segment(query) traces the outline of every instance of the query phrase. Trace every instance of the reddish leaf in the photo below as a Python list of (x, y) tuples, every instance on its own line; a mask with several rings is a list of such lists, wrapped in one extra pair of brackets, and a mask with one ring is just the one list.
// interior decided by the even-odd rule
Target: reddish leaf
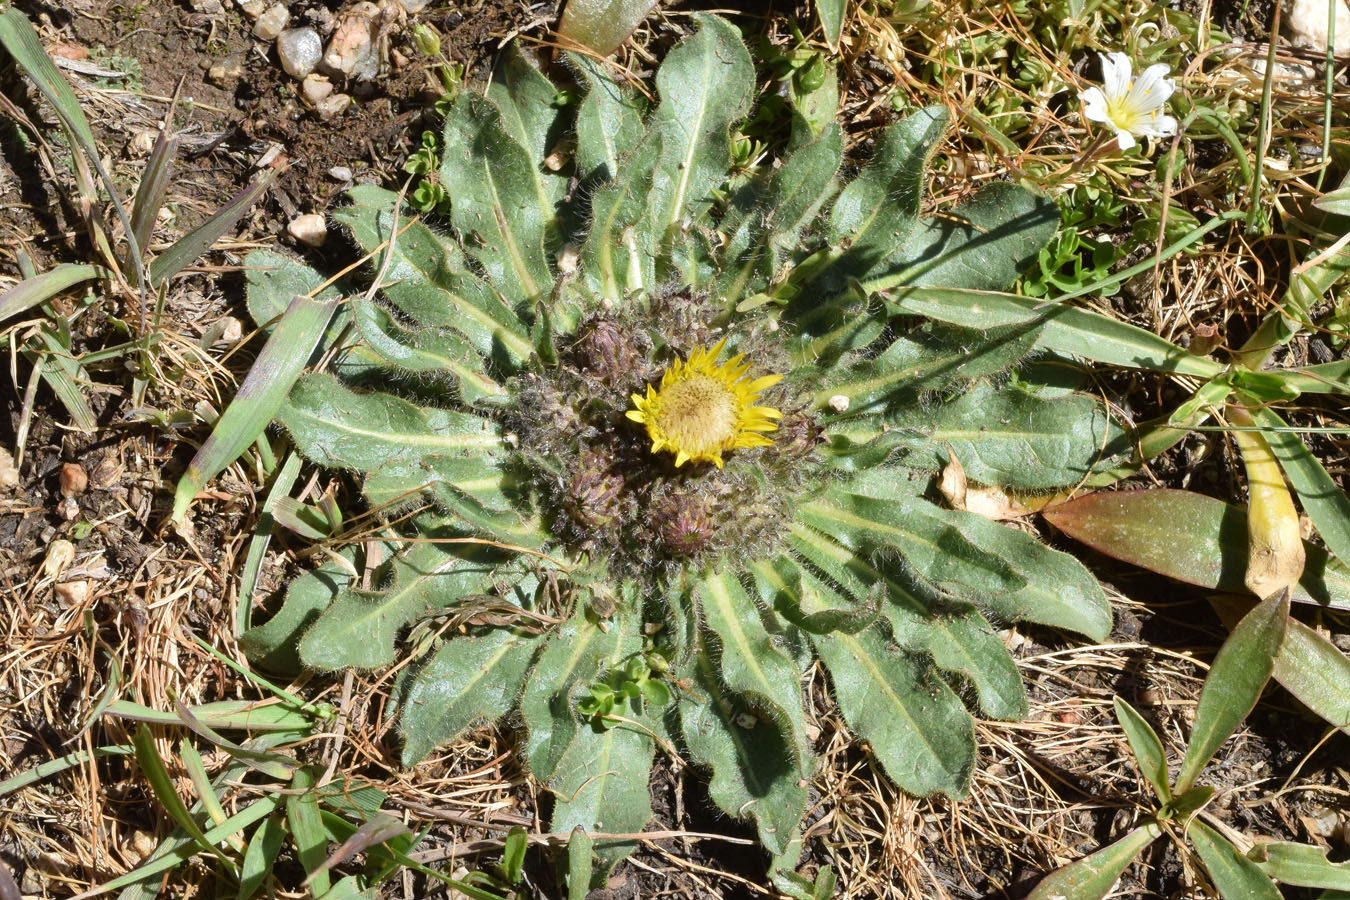
[[(1247, 565), (1247, 518), (1245, 509), (1204, 495), (1178, 490), (1147, 490), (1091, 493), (1043, 511), (1046, 519), (1064, 533), (1106, 555), (1191, 584), (1242, 593)], [(1305, 542), (1307, 560), (1304, 574), (1292, 597), (1296, 601), (1350, 609), (1350, 575), (1321, 548)]]

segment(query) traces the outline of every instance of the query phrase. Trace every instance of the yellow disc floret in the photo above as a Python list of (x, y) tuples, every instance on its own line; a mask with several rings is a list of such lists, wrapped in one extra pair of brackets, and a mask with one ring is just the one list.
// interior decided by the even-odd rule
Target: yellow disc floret
[(687, 360), (674, 362), (663, 372), (659, 390), (648, 384), (646, 396), (632, 394), (634, 408), (626, 413), (628, 418), (644, 425), (652, 443), (652, 453), (669, 451), (675, 454), (675, 464), (678, 468), (688, 461), (712, 462), (720, 469), (723, 464), (722, 454), (731, 449), (771, 445), (773, 441), (762, 433), (777, 430), (782, 413), (778, 409), (754, 405), (762, 392), (780, 381), (783, 376), (774, 374), (746, 380), (750, 365), (742, 362), (743, 354), (738, 354), (720, 365), (715, 362), (726, 344), (725, 339), (710, 348), (696, 347)]

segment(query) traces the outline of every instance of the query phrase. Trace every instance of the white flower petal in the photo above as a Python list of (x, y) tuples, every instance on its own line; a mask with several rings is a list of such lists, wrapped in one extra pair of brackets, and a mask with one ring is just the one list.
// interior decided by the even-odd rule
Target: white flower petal
[(1174, 83), (1165, 77), (1170, 68), (1164, 64), (1157, 64), (1147, 68), (1133, 84), (1130, 91), (1127, 103), (1141, 112), (1150, 111), (1161, 107), (1176, 89)]
[(1117, 143), (1121, 151), (1126, 151), (1137, 145), (1137, 142), (1134, 137), (1129, 131), (1123, 130), (1117, 130)]
[(1082, 115), (1087, 119), (1099, 122), (1109, 122), (1106, 97), (1098, 87), (1091, 87), (1079, 93), (1078, 97), (1084, 105)]
[(1107, 97), (1112, 99), (1124, 96), (1128, 91), (1131, 83), (1132, 67), (1131, 61), (1125, 53), (1113, 52), (1106, 54), (1100, 54), (1104, 92)]
[(1146, 136), (1158, 138), (1172, 137), (1176, 134), (1178, 124), (1176, 119), (1169, 115), (1157, 115), (1150, 118), (1145, 124), (1142, 134)]

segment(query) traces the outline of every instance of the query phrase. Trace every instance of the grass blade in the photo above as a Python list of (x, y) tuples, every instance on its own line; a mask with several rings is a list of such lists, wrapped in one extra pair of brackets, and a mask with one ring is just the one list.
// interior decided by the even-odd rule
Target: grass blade
[(167, 194), (170, 172), (179, 147), (178, 137), (169, 138), (165, 130), (161, 129), (135, 194), (132, 216), (132, 228), (135, 238), (135, 246), (145, 252), (161, 207)]
[[(123, 875), (70, 899), (72, 900), (87, 900), (135, 884), (179, 865), (200, 851), (195, 843), (187, 843)], [(275, 811), (281, 804), (281, 797), (268, 797), (255, 802), (222, 823), (204, 832), (203, 839), (212, 845), (242, 831)]]
[(40, 782), (46, 778), (87, 762), (91, 759), (106, 756), (126, 756), (134, 754), (134, 748), (128, 745), (111, 745), (95, 748), (92, 752), (85, 750), (76, 751), (38, 765), (0, 782), (0, 798), (28, 786)]
[[(28, 19), (18, 9), (10, 8), (0, 13), (0, 43), (53, 106), (67, 135), (82, 196), (81, 200), (87, 211), (97, 200), (97, 192), (88, 171), (90, 165), (97, 172), (106, 189), (123, 227), (128, 242), (133, 244), (131, 253), (138, 282), (144, 290), (145, 276), (131, 224), (112, 180), (104, 168), (92, 131), (70, 86), (43, 49), (39, 38)], [(111, 262), (112, 256), (101, 228), (94, 225), (94, 241), (102, 245)]]
[(324, 864), (328, 856), (326, 836), (316, 794), (312, 789), (315, 782), (314, 774), (310, 769), (302, 768), (295, 771), (291, 784), (292, 793), (286, 796), (286, 815), (290, 833), (298, 858), (308, 877), (308, 883), (313, 897), (320, 898), (330, 889), (331, 883)]
[(42, 303), (73, 285), (97, 278), (107, 277), (110, 273), (104, 267), (82, 264), (61, 264), (46, 272), (31, 278), (27, 278), (8, 290), (0, 294), (0, 322)]
[(195, 261), (236, 224), (239, 219), (270, 187), (279, 172), (273, 168), (246, 187), (203, 223), (178, 240), (155, 259), (149, 268), (150, 282), (157, 286)]
[(248, 900), (255, 895), (270, 873), (277, 858), (285, 836), (285, 826), (282, 818), (273, 816), (266, 819), (260, 824), (249, 841), (243, 860), (236, 900)]
[(237, 871), (234, 862), (209, 839), (189, 812), (176, 791), (148, 727), (142, 724), (138, 729), (133, 739), (136, 750), (136, 758), (153, 792), (171, 819), (194, 839), (201, 849), (216, 855), (231, 872)]
[(322, 335), (335, 307), (335, 302), (319, 301), (297, 294), (274, 329), (231, 403), (217, 422), (210, 436), (194, 457), (177, 487), (172, 514), (173, 521), (180, 521), (197, 492), (212, 478), (235, 460), (261, 435), (280, 409)]

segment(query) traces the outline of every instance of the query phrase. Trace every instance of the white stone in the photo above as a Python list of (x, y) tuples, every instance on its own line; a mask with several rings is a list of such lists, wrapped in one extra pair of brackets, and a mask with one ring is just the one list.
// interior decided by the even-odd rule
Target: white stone
[(343, 113), (353, 100), (350, 95), (343, 93), (335, 93), (314, 104), (314, 110), (321, 120), (326, 121), (336, 118)]
[(260, 15), (254, 25), (253, 32), (254, 36), (265, 41), (273, 41), (285, 29), (289, 21), (289, 12), (284, 4), (276, 3)]
[(333, 34), (320, 64), (321, 68), (330, 75), (348, 77), (357, 80), (371, 80), (378, 71), (378, 60), (374, 49), (369, 19), (357, 11), (343, 16)]
[(331, 82), (325, 77), (316, 73), (312, 73), (304, 78), (301, 87), (301, 94), (310, 105), (317, 105), (332, 94), (334, 88)]
[(238, 5), (242, 12), (251, 20), (255, 20), (266, 10), (267, 6), (266, 0), (237, 0)]
[(303, 27), (283, 30), (276, 38), (276, 48), (283, 69), (293, 78), (302, 79), (314, 71), (323, 54), (323, 44), (318, 34), (313, 28)]
[(305, 214), (297, 217), (288, 224), (287, 229), (291, 236), (301, 242), (315, 248), (323, 246), (327, 237), (327, 225), (324, 216), (319, 214)]
[(1310, 49), (1320, 54), (1325, 53), (1328, 43), (1328, 2), (1335, 2), (1335, 25), (1334, 50), (1336, 57), (1350, 55), (1350, 9), (1345, 0), (1294, 0), (1285, 13), (1285, 28), (1293, 46)]
[(336, 181), (341, 182), (351, 181), (353, 177), (353, 172), (349, 167), (343, 166), (334, 166), (328, 170), (328, 175)]
[(407, 13), (414, 13), (419, 12), (431, 4), (431, 0), (398, 0), (398, 2)]

